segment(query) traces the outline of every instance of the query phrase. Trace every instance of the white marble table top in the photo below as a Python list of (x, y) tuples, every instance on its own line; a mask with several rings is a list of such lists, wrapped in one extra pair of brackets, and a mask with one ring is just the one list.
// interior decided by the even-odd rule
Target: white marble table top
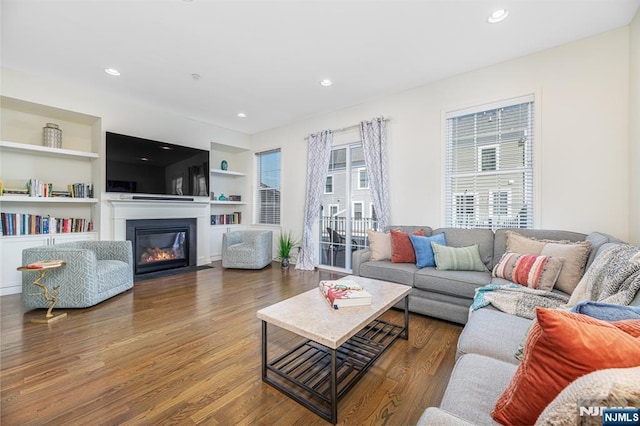
[(410, 293), (410, 286), (356, 276), (348, 276), (341, 279), (349, 279), (357, 282), (372, 295), (372, 304), (365, 306), (344, 307), (336, 310), (331, 307), (318, 288), (313, 289), (262, 309), (257, 312), (258, 318), (321, 344), (330, 348), (336, 349), (368, 324)]

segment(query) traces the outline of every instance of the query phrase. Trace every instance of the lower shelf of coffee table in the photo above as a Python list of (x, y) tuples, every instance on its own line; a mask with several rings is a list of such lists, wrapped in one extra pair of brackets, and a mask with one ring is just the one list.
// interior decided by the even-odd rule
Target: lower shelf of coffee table
[[(330, 405), (338, 401), (332, 401), (331, 394), (331, 349), (312, 341), (307, 340), (271, 362), (267, 364), (267, 370), (275, 373), (278, 377), (267, 381), (291, 397), (324, 417), (325, 410), (319, 405)], [(378, 319), (374, 321), (355, 335), (336, 350), (336, 383), (338, 400), (355, 384), (382, 353), (405, 331), (405, 327)], [(291, 389), (285, 384), (294, 385)]]

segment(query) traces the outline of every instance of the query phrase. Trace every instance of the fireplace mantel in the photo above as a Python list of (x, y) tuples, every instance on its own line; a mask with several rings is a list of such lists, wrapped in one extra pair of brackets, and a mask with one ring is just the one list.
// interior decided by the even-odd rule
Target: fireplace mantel
[(126, 240), (126, 221), (134, 219), (159, 219), (182, 218), (197, 218), (197, 265), (204, 265), (210, 263), (210, 204), (207, 197), (195, 197), (194, 201), (170, 200), (160, 200), (121, 198), (107, 200), (111, 206), (112, 228), (112, 236), (114, 240)]

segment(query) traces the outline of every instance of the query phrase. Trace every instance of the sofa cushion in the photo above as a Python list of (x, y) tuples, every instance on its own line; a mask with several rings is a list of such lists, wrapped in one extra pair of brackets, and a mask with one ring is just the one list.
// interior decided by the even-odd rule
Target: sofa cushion
[(434, 254), (431, 244), (432, 241), (446, 246), (446, 241), (444, 232), (439, 234), (433, 235), (428, 237), (409, 234), (409, 237), (414, 249), (416, 257), (416, 266), (420, 269), (426, 267), (434, 267), (436, 266)]
[(434, 255), (437, 269), (442, 270), (467, 271), (474, 271), (487, 272), (489, 271), (482, 261), (480, 257), (478, 245), (474, 244), (470, 246), (462, 247), (448, 247), (432, 241), (431, 243), (434, 251)]
[(544, 409), (567, 385), (580, 376), (599, 369), (637, 367), (637, 355), (640, 351), (640, 321), (634, 320), (620, 321), (611, 323), (598, 320), (582, 315), (560, 310), (537, 308), (537, 320), (533, 324), (526, 340), (523, 360), (512, 380), (498, 400), (492, 414), (495, 420), (504, 424), (533, 424)]
[(470, 353), (479, 354), (514, 364), (520, 363), (515, 355), (520, 345), (523, 341), (533, 321), (490, 308), (483, 308), (476, 311), (471, 315), (458, 340), (457, 357)]
[(559, 276), (556, 282), (556, 287), (566, 293), (571, 294), (577, 285), (584, 272), (590, 249), (590, 242), (586, 241), (574, 242), (567, 240), (556, 241), (547, 239), (538, 239), (534, 237), (526, 237), (514, 231), (506, 231), (506, 252), (511, 252), (523, 254), (541, 255), (559, 257), (564, 258), (564, 263)]
[[(394, 263), (416, 263), (415, 252), (410, 240), (407, 232), (391, 229), (391, 238), (392, 252), (391, 261)], [(414, 235), (425, 236), (424, 230), (419, 230), (412, 233)]]
[(558, 243), (547, 243), (539, 254), (549, 256), (560, 257), (564, 258), (564, 262), (555, 286), (566, 293), (571, 294), (577, 285), (584, 273), (590, 250), (590, 241), (580, 242), (564, 244)]
[(413, 286), (414, 280), (414, 273), (418, 270), (414, 263), (392, 263), (389, 261), (369, 261), (360, 265), (360, 276), (398, 283)]
[(461, 297), (469, 298), (469, 307), (475, 294), (475, 289), (484, 286), (490, 281), (491, 277), (490, 272), (467, 271), (445, 271), (430, 267), (416, 270), (414, 281), (414, 286), (417, 288), (431, 291)]
[(551, 291), (559, 275), (564, 262), (563, 258), (547, 256), (540, 256), (508, 252), (503, 255), (500, 261), (494, 268), (492, 272), (492, 276), (506, 279), (518, 284), (532, 288), (547, 291)]
[[(517, 229), (517, 233), (525, 237), (530, 237), (538, 239), (544, 239), (556, 241), (563, 240), (574, 242), (586, 240), (587, 235), (585, 234), (568, 231), (552, 230), (530, 229)], [(493, 264), (497, 263), (506, 251), (506, 236), (507, 232), (514, 232), (514, 229), (499, 229), (495, 231), (493, 255)]]
[(592, 301), (583, 301), (575, 305), (571, 308), (571, 312), (579, 313), (585, 315), (604, 321), (617, 321), (631, 319), (640, 319), (640, 306), (628, 306)]
[(481, 261), (489, 268), (493, 266), (494, 235), (493, 231), (489, 229), (473, 229), (451, 228), (440, 228), (433, 231), (433, 234), (441, 233), (445, 233), (447, 244), (447, 246), (454, 247), (463, 247), (478, 243)]
[(390, 260), (392, 254), (391, 237), (390, 233), (376, 232), (372, 230), (368, 230), (367, 233), (368, 233), (370, 256), (370, 260), (374, 261), (385, 260)]
[(470, 354), (462, 356), (456, 363), (441, 402), (440, 408), (474, 424), (483, 425), (496, 424), (490, 415), (491, 411), (502, 391), (509, 383), (517, 367), (512, 364), (480, 355)]
[[(605, 407), (626, 407), (633, 406), (637, 407), (640, 402), (640, 366), (635, 368), (613, 369), (607, 369), (595, 371), (579, 378), (566, 387), (544, 410), (537, 420), (535, 425), (553, 425), (568, 424), (572, 425), (585, 424), (584, 420), (579, 417), (578, 407), (582, 406)], [(602, 424), (602, 416), (593, 416), (588, 419), (599, 425)]]

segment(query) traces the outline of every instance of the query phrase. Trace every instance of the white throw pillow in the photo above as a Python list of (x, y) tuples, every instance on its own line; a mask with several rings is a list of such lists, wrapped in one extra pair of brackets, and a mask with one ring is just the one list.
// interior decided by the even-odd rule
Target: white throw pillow
[(390, 260), (392, 255), (391, 237), (389, 233), (385, 233), (368, 230), (369, 245), (370, 253), (370, 260), (373, 261)]

